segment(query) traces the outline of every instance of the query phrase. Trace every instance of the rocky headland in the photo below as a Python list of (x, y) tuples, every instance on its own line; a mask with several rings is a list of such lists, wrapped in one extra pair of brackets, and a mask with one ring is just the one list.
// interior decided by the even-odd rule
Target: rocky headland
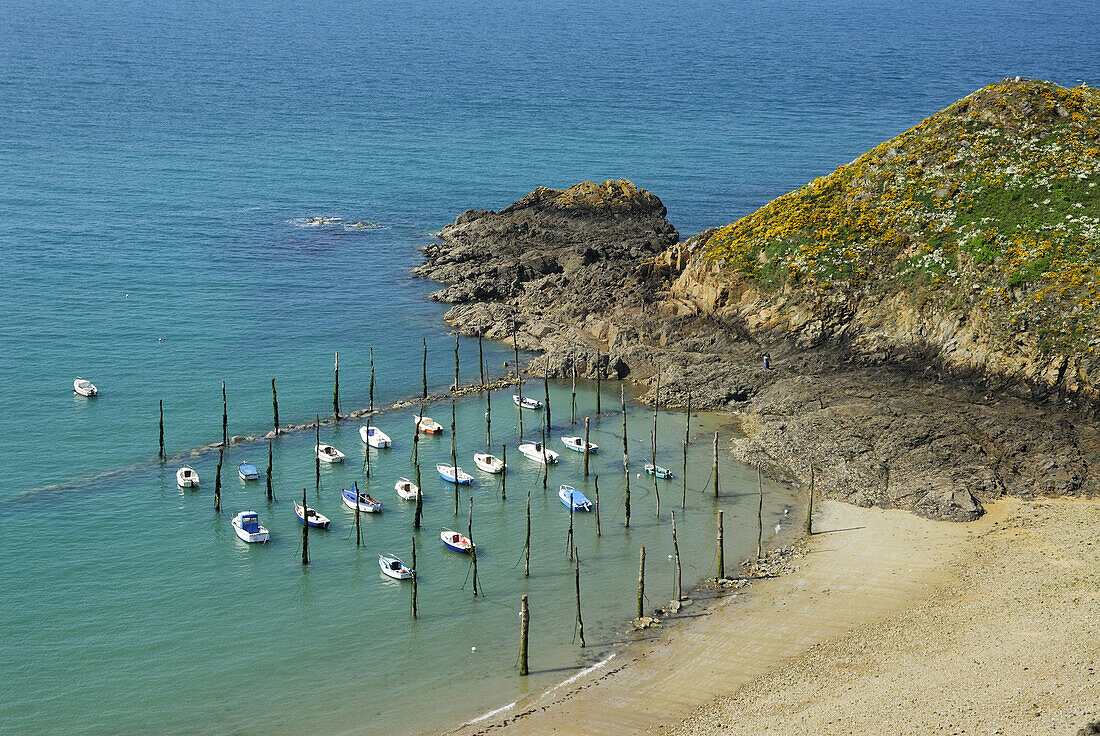
[(814, 484), (824, 495), (859, 505), (909, 509), (934, 519), (973, 520), (999, 496), (1093, 495), (1100, 491), (1100, 332), (1097, 296), (1100, 244), (1100, 91), (1025, 80), (1005, 81), (970, 95), (854, 161), (737, 221), (682, 241), (659, 198), (625, 180), (535, 191), (501, 211), (469, 210), (441, 230), (415, 273), (448, 285), (432, 297), (453, 305), (445, 317), (460, 333), (507, 341), (544, 354), (526, 367), (535, 375), (566, 376), (574, 362), (579, 376), (625, 378), (653, 384), (659, 366), (661, 405), (691, 405), (736, 412), (742, 433), (730, 446), (735, 457), (782, 477)]

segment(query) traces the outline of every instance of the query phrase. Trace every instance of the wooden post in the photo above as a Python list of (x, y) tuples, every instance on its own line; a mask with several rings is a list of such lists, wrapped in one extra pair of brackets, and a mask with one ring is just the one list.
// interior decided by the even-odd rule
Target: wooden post
[(521, 611), (520, 615), (521, 623), (520, 644), (519, 661), (520, 675), (524, 676), (528, 675), (528, 637), (530, 616), (527, 593), (521, 596)]
[(598, 537), (602, 535), (602, 530), (599, 512), (599, 498), (598, 475), (597, 473), (594, 478), (594, 496), (595, 494), (594, 507), (595, 517), (596, 533)]
[(423, 393), (422, 398), (426, 400), (428, 396), (427, 379), (427, 353), (426, 338), (422, 338), (423, 346), (422, 380)]
[(601, 412), (601, 387), (602, 365), (602, 357), (600, 351), (597, 351), (596, 372), (596, 413), (598, 416)]
[(687, 472), (687, 466), (688, 446), (690, 442), (690, 429), (691, 395), (689, 391), (687, 398), (687, 408), (686, 419), (685, 436), (683, 444), (682, 486), (682, 510), (686, 508)]
[(370, 365), (370, 373), (369, 396), (369, 410), (372, 414), (374, 410), (375, 375), (375, 371), (373, 357), (373, 347), (369, 347)]
[(625, 390), (621, 385), (622, 430), (623, 444), (623, 465), (625, 480), (625, 521), (624, 526), (629, 528), (630, 516), (630, 483), (628, 459), (627, 418), (625, 404)]
[(517, 329), (515, 318), (513, 314), (512, 321), (512, 338), (514, 353), (514, 366), (515, 378), (518, 382), (520, 375), (518, 356)]
[(163, 399), (159, 399), (159, 453), (158, 457), (163, 462), (166, 458), (164, 443), (163, 403)]
[(576, 364), (575, 359), (576, 353), (575, 348), (573, 348), (570, 361), (572, 382), (571, 395), (571, 426), (575, 424), (576, 404)]
[(485, 415), (486, 421), (486, 448), (487, 450), (492, 446), (491, 427), (491, 393), (493, 392), (486, 390), (486, 411)]
[(339, 421), (339, 379), (338, 356), (338, 352), (336, 352), (334, 359), (334, 382), (333, 405), (333, 416), (335, 421)]
[(676, 571), (676, 582), (675, 593), (677, 603), (683, 599), (682, 592), (682, 571), (680, 558), (678, 548), (678, 544), (676, 530), (675, 514), (674, 510), (670, 512), (672, 521), (672, 533)]
[(454, 356), (455, 362), (455, 373), (454, 382), (452, 388), (453, 391), (457, 391), (459, 387), (459, 337), (456, 333), (455, 340)]
[(590, 418), (586, 416), (585, 421), (584, 443), (583, 462), (583, 467), (584, 477), (587, 479), (589, 475), (589, 453), (590, 425)]
[(482, 331), (479, 329), (478, 338), (478, 347), (479, 369), (480, 383), (483, 387), (486, 383), (485, 379), (482, 337)]
[(273, 495), (272, 482), (273, 461), (272, 440), (269, 439), (268, 458), (268, 462), (266, 472), (266, 493), (268, 502), (272, 501), (274, 497)]
[(547, 491), (549, 462), (547, 462), (545, 442), (546, 442), (546, 438), (545, 429), (541, 433), (541, 444), (543, 455), (543, 476), (542, 480), (544, 495), (544, 497)]
[(547, 353), (544, 357), (544, 382), (545, 424), (548, 434), (551, 430), (551, 421), (550, 396), (548, 386), (548, 376), (549, 356)]
[(654, 489), (656, 517), (660, 520), (660, 500), (658, 479), (656, 470), (657, 466), (656, 459), (657, 437), (660, 388), (660, 366), (658, 363), (657, 372), (653, 419), (652, 442), (652, 449), (653, 481)]
[(355, 512), (356, 546), (358, 547), (362, 545), (361, 536), (361, 525), (360, 514), (361, 512), (359, 504), (359, 493), (357, 485), (355, 481), (353, 486), (356, 496)]
[(571, 555), (574, 559), (575, 563), (576, 599), (576, 610), (577, 618), (576, 623), (579, 634), (581, 648), (585, 648), (586, 644), (585, 642), (581, 612), (580, 578), (579, 565), (579, 553), (575, 548)]
[[(370, 452), (371, 448), (368, 442), (364, 448), (364, 460), (365, 476), (368, 480), (370, 477)], [(370, 431), (371, 415), (368, 413), (366, 420), (366, 425), (368, 432), (369, 437)]]
[(524, 576), (529, 577), (530, 544), (531, 534), (531, 491), (529, 483), (527, 489), (526, 518), (525, 544), (524, 551)]
[(567, 539), (567, 544), (570, 560), (573, 560), (574, 540), (574, 506), (570, 498), (569, 511), (569, 523)]
[(714, 496), (717, 499), (719, 495), (719, 437), (718, 432), (715, 432), (713, 444), (713, 474)]
[(473, 498), (471, 494), (469, 502), (468, 532), (467, 537), (471, 543), (470, 550), (473, 572), (473, 594), (476, 598), (478, 594), (479, 582), (476, 546), (473, 542), (472, 533)]
[[(418, 448), (420, 432), (418, 419), (414, 428), (413, 451), (414, 449), (414, 466), (416, 483), (418, 490), (416, 499), (416, 503), (414, 519), (414, 529), (419, 530), (421, 525), (423, 494), (421, 483), (420, 467), (418, 457)], [(424, 404), (420, 405), (420, 417), (423, 417)]]
[(417, 566), (416, 549), (416, 539), (414, 535), (411, 539), (411, 561), (412, 583), (411, 607), (412, 619), (418, 619), (418, 602), (417, 577), (416, 570)]
[(757, 471), (758, 479), (758, 534), (757, 557), (759, 559), (762, 555), (762, 508), (763, 502), (762, 479), (762, 472), (758, 467)]
[(455, 401), (452, 397), (451, 406), (451, 441), (450, 445), (451, 451), (452, 469), (455, 474), (454, 493), (454, 515), (457, 516), (459, 509), (459, 493), (457, 479), (457, 462), (455, 433), (456, 428)]
[(226, 385), (224, 380), (222, 383), (223, 414), (223, 439), (222, 443), (223, 447), (228, 447), (227, 414)]
[(280, 426), (279, 425), (279, 416), (277, 395), (275, 383), (275, 379), (273, 377), (271, 380), (273, 407), (273, 421), (275, 434), (278, 434)]
[(506, 488), (507, 466), (506, 454), (507, 448), (507, 444), (502, 444), (502, 454), (501, 459), (504, 467), (501, 473), (501, 499), (502, 501), (506, 500)]
[(813, 518), (813, 506), (815, 487), (815, 471), (812, 462), (810, 468), (810, 481), (808, 505), (805, 532), (807, 536), (813, 536), (813, 528), (812, 524)]
[(308, 509), (306, 499), (306, 489), (303, 487), (302, 504), (303, 521), (302, 544), (302, 564), (306, 566), (309, 562), (308, 549)]
[(319, 415), (316, 415), (315, 420), (315, 478), (316, 492), (319, 493), (320, 487), (320, 460), (318, 451), (319, 445), (319, 430), (320, 424)]
[(717, 580), (725, 579), (724, 570), (724, 551), (723, 528), (723, 510), (719, 509), (717, 513)]
[(643, 617), (644, 595), (645, 565), (645, 546), (643, 545), (640, 549), (637, 601), (637, 618)]
[(224, 448), (219, 448), (218, 462), (217, 462), (215, 483), (214, 504), (214, 508), (216, 512), (220, 512), (221, 488), (221, 473), (223, 462)]

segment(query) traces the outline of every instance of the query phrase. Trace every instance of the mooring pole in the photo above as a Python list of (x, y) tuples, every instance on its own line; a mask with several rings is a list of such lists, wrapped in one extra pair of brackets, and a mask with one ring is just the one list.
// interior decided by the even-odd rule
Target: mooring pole
[(303, 487), (302, 504), (303, 523), (302, 542), (302, 564), (306, 566), (309, 562), (308, 549), (308, 507), (306, 501), (306, 489)]
[(469, 502), (468, 532), (467, 537), (470, 541), (470, 550), (473, 572), (473, 594), (476, 598), (478, 594), (479, 582), (476, 546), (473, 542), (472, 533), (473, 498), (471, 494)]
[(540, 445), (542, 449), (543, 465), (543, 483), (544, 497), (547, 491), (548, 479), (548, 472), (549, 464), (546, 452), (545, 442), (546, 440), (545, 429), (541, 433), (541, 441)]
[(369, 410), (372, 414), (374, 410), (375, 375), (375, 371), (373, 357), (373, 347), (369, 347), (370, 371), (369, 398)]
[(551, 421), (550, 398), (548, 382), (549, 353), (544, 356), (544, 374), (543, 378), (544, 388), (545, 414), (545, 425), (548, 433), (551, 431)]
[(338, 356), (338, 352), (336, 352), (334, 358), (334, 382), (333, 405), (333, 413), (334, 421), (339, 421), (339, 377)]
[(688, 391), (687, 400), (687, 405), (685, 435), (683, 447), (682, 484), (682, 510), (686, 508), (687, 474), (687, 463), (688, 447), (690, 440), (691, 395)]
[[(416, 505), (414, 519), (414, 529), (419, 530), (421, 523), (423, 492), (421, 486), (421, 482), (420, 467), (418, 457), (418, 448), (420, 431), (419, 426), (420, 419), (418, 417), (414, 430), (413, 451), (414, 449), (414, 466), (417, 490)], [(423, 417), (424, 404), (420, 405), (420, 418)]]
[(422, 337), (423, 347), (422, 379), (422, 387), (423, 389), (422, 398), (426, 400), (428, 396), (427, 379), (427, 353), (426, 338)]
[(358, 547), (362, 545), (361, 536), (360, 506), (359, 503), (359, 493), (356, 481), (353, 486), (356, 495), (355, 514), (356, 542), (356, 546)]
[(721, 580), (725, 578), (724, 571), (724, 551), (723, 528), (723, 510), (719, 509), (717, 513), (717, 579)]
[(412, 619), (417, 619), (418, 615), (417, 576), (416, 572), (417, 568), (416, 547), (416, 536), (411, 536), (411, 551), (412, 555), (411, 560), (412, 583), (411, 606)]
[(452, 397), (451, 406), (451, 441), (450, 446), (451, 450), (452, 470), (455, 474), (454, 493), (454, 515), (457, 516), (459, 509), (459, 493), (457, 479), (458, 481), (457, 472), (458, 474), (456, 448), (456, 440), (455, 436), (456, 428), (455, 401)]
[(506, 487), (507, 465), (506, 455), (507, 449), (507, 445), (502, 443), (502, 454), (501, 459), (504, 467), (501, 472), (501, 499), (502, 501), (506, 500)]
[(596, 370), (596, 413), (598, 416), (601, 412), (601, 387), (602, 365), (602, 357), (600, 351), (597, 351)]
[(599, 510), (599, 500), (598, 473), (594, 477), (594, 496), (595, 494), (594, 507), (595, 517), (596, 533), (598, 537), (602, 535), (602, 531)]
[(718, 432), (715, 432), (713, 444), (713, 474), (714, 496), (717, 500), (719, 496), (719, 437)]
[(266, 472), (266, 489), (267, 501), (270, 502), (273, 500), (272, 475), (273, 467), (273, 459), (272, 440), (269, 439), (268, 456), (268, 462)]
[(315, 491), (319, 494), (320, 484), (320, 470), (319, 441), (319, 430), (320, 424), (319, 415), (316, 415), (315, 420), (315, 487), (316, 485)]
[[(364, 460), (365, 476), (368, 480), (370, 477), (370, 446), (368, 442), (364, 449)], [(368, 438), (370, 435), (370, 431), (371, 415), (367, 414), (366, 423)]]
[(484, 368), (484, 364), (482, 340), (482, 331), (479, 329), (478, 338), (478, 349), (479, 369), (480, 383), (483, 387), (486, 384)]
[(677, 603), (683, 599), (682, 592), (682, 571), (677, 539), (676, 528), (675, 513), (674, 510), (670, 512), (672, 521), (672, 535), (674, 550), (676, 573), (676, 584), (675, 593)]
[(583, 467), (584, 477), (587, 479), (589, 475), (589, 453), (590, 423), (590, 418), (585, 416), (584, 448), (583, 459)]
[(623, 445), (623, 465), (625, 481), (625, 521), (624, 526), (628, 528), (630, 521), (630, 483), (628, 459), (627, 418), (625, 404), (625, 389), (621, 386), (622, 429)]
[(570, 497), (569, 512), (569, 524), (567, 538), (567, 546), (570, 560), (573, 560), (574, 540), (574, 506), (572, 502), (572, 497)]
[(457, 391), (459, 387), (459, 337), (456, 333), (455, 340), (454, 356), (455, 368), (455, 376), (452, 388), (453, 391)]
[(159, 401), (159, 453), (158, 457), (163, 462), (166, 458), (164, 443), (164, 433), (163, 410), (163, 401), (161, 398)]
[(528, 637), (530, 616), (527, 593), (521, 596), (521, 610), (520, 617), (521, 623), (520, 642), (519, 663), (520, 675), (524, 676), (528, 675)]
[(525, 544), (524, 549), (524, 576), (529, 578), (530, 543), (531, 537), (531, 493), (530, 486), (528, 483), (527, 488)]
[(815, 487), (815, 471), (812, 462), (810, 468), (810, 481), (808, 505), (805, 532), (807, 536), (813, 536), (813, 528), (812, 524), (813, 518), (813, 506)]
[(273, 417), (274, 431), (277, 435), (279, 432), (279, 418), (277, 394), (274, 377), (271, 380), (273, 411)]
[(759, 559), (762, 555), (762, 508), (763, 502), (762, 479), (762, 471), (757, 467), (758, 483), (758, 534), (757, 557)]
[(572, 555), (575, 562), (576, 600), (576, 623), (579, 634), (580, 644), (581, 648), (586, 648), (581, 611), (580, 574), (579, 569), (579, 551), (574, 548)]
[(486, 390), (486, 410), (485, 414), (486, 424), (486, 450), (490, 449), (492, 444), (491, 429), (491, 390)]
[(222, 384), (223, 414), (223, 439), (222, 443), (223, 447), (228, 447), (228, 436), (227, 423), (228, 425), (227, 412), (226, 385), (223, 379)]
[(571, 426), (575, 424), (576, 414), (576, 353), (575, 348), (573, 348), (570, 361), (571, 367), (571, 379), (572, 383), (571, 394)]
[(223, 462), (224, 448), (219, 448), (218, 462), (217, 462), (215, 483), (214, 504), (214, 508), (216, 512), (220, 512), (221, 488), (221, 473)]
[(517, 327), (514, 314), (512, 320), (512, 338), (514, 354), (514, 364), (515, 378), (518, 382), (520, 376), (518, 356)]
[(645, 546), (643, 545), (640, 549), (637, 598), (637, 618), (642, 618), (643, 614), (644, 598), (645, 564)]

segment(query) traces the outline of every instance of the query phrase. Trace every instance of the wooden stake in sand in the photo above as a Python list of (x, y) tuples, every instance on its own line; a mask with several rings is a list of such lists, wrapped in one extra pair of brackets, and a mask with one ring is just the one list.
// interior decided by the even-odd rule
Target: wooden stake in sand
[(271, 381), (273, 408), (273, 421), (275, 434), (278, 434), (280, 426), (279, 425), (279, 416), (277, 395), (275, 383), (275, 379), (273, 377)]
[(222, 381), (223, 416), (223, 434), (222, 447), (228, 447), (228, 436), (227, 425), (228, 421), (227, 416), (227, 410), (226, 387), (225, 381)]
[(623, 445), (623, 465), (625, 481), (625, 521), (624, 526), (629, 528), (630, 516), (630, 483), (628, 459), (627, 418), (625, 404), (625, 389), (621, 386), (622, 429)]
[(529, 578), (530, 543), (531, 537), (531, 492), (529, 484), (527, 488), (525, 543), (524, 550), (524, 576)]
[(333, 413), (334, 421), (339, 421), (339, 377), (338, 356), (338, 352), (336, 352), (334, 358), (334, 382), (333, 405)]
[(223, 457), (224, 449), (219, 448), (218, 462), (217, 462), (215, 483), (214, 504), (214, 508), (216, 512), (220, 512), (221, 488), (221, 473), (223, 462)]
[(643, 615), (644, 597), (645, 565), (645, 545), (640, 547), (639, 567), (636, 617), (641, 619)]
[(528, 637), (530, 616), (527, 593), (521, 596), (521, 611), (520, 615), (521, 625), (520, 640), (519, 663), (520, 675), (524, 676), (528, 675)]
[(411, 539), (411, 562), (412, 582), (411, 609), (412, 619), (418, 619), (418, 600), (417, 577), (416, 539), (414, 535)]
[(576, 624), (579, 635), (581, 649), (586, 647), (581, 612), (580, 576), (579, 569), (579, 551), (574, 548), (572, 553), (575, 563), (576, 604)]
[(473, 504), (474, 502), (472, 495), (469, 500), (468, 532), (467, 537), (471, 542), (470, 551), (473, 573), (473, 596), (478, 596), (479, 582), (477, 556), (476, 545), (473, 544), (472, 527)]
[(758, 467), (757, 471), (758, 479), (758, 533), (757, 558), (762, 557), (762, 510), (763, 502), (762, 479), (762, 472)]
[(810, 469), (810, 480), (808, 504), (805, 532), (807, 536), (813, 536), (813, 505), (815, 489), (815, 469), (811, 462)]
[(308, 520), (308, 511), (306, 493), (306, 489), (303, 487), (302, 506), (303, 519), (302, 546), (302, 564), (306, 566), (309, 562), (308, 547), (308, 531), (309, 527)]
[(717, 515), (717, 580), (725, 579), (724, 570), (724, 551), (723, 528), (723, 510), (718, 510)]
[(162, 398), (159, 402), (159, 451), (158, 458), (163, 462), (166, 458), (164, 443), (163, 403)]
[(675, 600), (678, 602), (683, 600), (682, 589), (682, 571), (680, 558), (678, 548), (676, 529), (675, 513), (674, 510), (670, 512), (672, 523), (672, 535), (674, 551), (676, 573)]

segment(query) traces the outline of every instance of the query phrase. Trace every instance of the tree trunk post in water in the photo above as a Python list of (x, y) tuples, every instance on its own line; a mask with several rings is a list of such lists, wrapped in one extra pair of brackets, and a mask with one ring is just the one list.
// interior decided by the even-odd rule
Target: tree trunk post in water
[[(421, 525), (422, 505), (422, 496), (420, 468), (418, 457), (418, 448), (420, 431), (418, 418), (414, 431), (413, 447), (414, 453), (414, 467), (417, 489), (417, 494), (414, 521), (414, 529), (419, 530)], [(423, 417), (424, 404), (421, 404), (420, 411), (420, 417)]]
[(216, 512), (220, 512), (221, 488), (221, 473), (223, 462), (224, 449), (219, 447), (219, 453), (216, 471), (215, 485), (214, 502), (214, 508)]
[(630, 515), (630, 484), (628, 458), (627, 421), (625, 402), (625, 390), (621, 385), (622, 430), (623, 444), (623, 465), (625, 480), (625, 527), (629, 527)]
[(274, 377), (271, 380), (273, 411), (273, 421), (275, 433), (278, 434), (280, 429), (279, 420), (278, 402), (275, 381)]
[(677, 603), (683, 599), (682, 590), (682, 570), (680, 558), (676, 530), (675, 513), (674, 510), (670, 512), (672, 521), (672, 535), (674, 551), (676, 574), (676, 579), (675, 594)]
[(723, 527), (723, 510), (719, 509), (717, 513), (717, 580), (725, 579), (724, 570), (724, 550)]
[(159, 401), (159, 453), (158, 457), (163, 462), (166, 458), (164, 443), (164, 433), (163, 410), (163, 401), (161, 398)]
[(602, 536), (602, 530), (599, 512), (599, 500), (598, 473), (594, 477), (594, 492), (595, 498), (594, 502), (595, 522), (597, 537)]
[(529, 578), (530, 543), (531, 535), (531, 494), (530, 485), (527, 485), (526, 520), (525, 542), (524, 551), (524, 576)]
[(308, 547), (308, 510), (306, 494), (306, 489), (303, 487), (302, 506), (303, 519), (302, 546), (302, 564), (306, 566), (309, 562)]
[(223, 416), (223, 438), (222, 443), (223, 447), (228, 447), (228, 433), (227, 426), (228, 422), (227, 415), (227, 410), (226, 387), (225, 381), (222, 381)]
[(580, 577), (579, 566), (579, 551), (574, 548), (572, 556), (573, 556), (575, 563), (576, 602), (576, 610), (577, 618), (576, 623), (579, 634), (580, 644), (581, 648), (585, 648), (586, 645), (584, 636), (583, 623), (581, 612)]
[(333, 405), (333, 413), (334, 421), (339, 421), (339, 377), (338, 356), (338, 352), (336, 352), (334, 358), (334, 382)]
[(572, 502), (572, 497), (570, 497), (569, 512), (569, 524), (567, 538), (567, 544), (570, 560), (573, 560), (574, 540), (574, 506)]
[(459, 387), (459, 337), (456, 333), (455, 340), (454, 357), (455, 367), (454, 382), (452, 388), (453, 391), (457, 391)]
[(476, 598), (478, 594), (479, 583), (477, 559), (476, 546), (473, 542), (472, 535), (472, 520), (474, 500), (471, 494), (469, 500), (468, 532), (467, 537), (470, 541), (470, 550), (473, 572), (473, 594)]
[(528, 675), (528, 637), (530, 616), (527, 593), (521, 596), (521, 612), (520, 616), (521, 624), (520, 640), (519, 663), (520, 675), (524, 676)]
[(758, 467), (757, 471), (758, 479), (758, 535), (757, 558), (761, 557), (762, 553), (762, 510), (763, 502), (762, 479), (762, 472)]
[(482, 341), (482, 331), (479, 329), (478, 338), (478, 348), (479, 370), (480, 383), (483, 387), (486, 384), (484, 368), (483, 348)]
[[(365, 476), (368, 480), (370, 477), (370, 446), (368, 442), (365, 446), (364, 460)], [(371, 415), (368, 413), (366, 420), (366, 425), (369, 437), (370, 433)]]
[(691, 395), (688, 391), (687, 400), (685, 435), (683, 446), (682, 488), (682, 510), (686, 508), (687, 474), (687, 464), (688, 446), (690, 442)]
[(644, 600), (645, 563), (645, 546), (643, 545), (640, 549), (639, 565), (636, 618), (642, 618), (643, 614)]
[(422, 375), (422, 398), (426, 400), (428, 396), (427, 379), (427, 353), (426, 338), (422, 338), (423, 348)]
[(546, 435), (544, 429), (541, 434), (541, 444), (543, 456), (543, 478), (542, 480), (544, 495), (546, 494), (548, 485), (548, 473), (549, 463), (547, 459), (545, 443), (546, 441)]
[(598, 416), (601, 412), (601, 386), (602, 364), (601, 353), (597, 350), (596, 371), (596, 413)]
[(548, 376), (549, 356), (548, 354), (544, 356), (544, 380), (545, 422), (546, 429), (548, 433), (551, 431), (551, 421), (550, 398), (548, 383)]
[(520, 375), (518, 356), (517, 327), (514, 314), (512, 320), (512, 338), (514, 354), (514, 368), (515, 378), (518, 382)]
[(715, 432), (713, 444), (713, 474), (714, 496), (717, 499), (719, 495), (719, 437), (718, 432)]
[(361, 536), (361, 526), (359, 500), (359, 494), (356, 481), (353, 487), (356, 494), (355, 514), (356, 546), (358, 547), (362, 545)]
[(451, 440), (450, 447), (451, 451), (452, 469), (455, 475), (454, 492), (454, 515), (457, 516), (459, 509), (459, 493), (457, 479), (457, 465), (456, 442), (455, 434), (456, 428), (455, 401), (452, 397), (451, 406)]
[(411, 609), (412, 619), (418, 619), (418, 602), (417, 577), (416, 570), (417, 566), (416, 549), (416, 539), (414, 535), (411, 539), (411, 562), (412, 582)]
[(319, 450), (319, 430), (320, 424), (319, 415), (316, 415), (315, 420), (315, 487), (316, 485), (315, 492), (319, 493), (320, 487), (320, 458), (318, 450)]
[(571, 392), (571, 426), (575, 424), (576, 404), (576, 361), (575, 363), (576, 354), (575, 347), (572, 351), (570, 360), (572, 385)]
[(583, 471), (585, 480), (589, 477), (589, 453), (590, 423), (590, 418), (586, 416), (585, 421), (584, 443), (583, 466)]
[(269, 439), (268, 456), (268, 461), (266, 473), (266, 489), (267, 501), (270, 502), (273, 500), (272, 475), (273, 469), (273, 457), (272, 440)]
[(485, 415), (486, 423), (486, 450), (490, 449), (492, 444), (491, 429), (491, 391), (486, 390), (486, 411)]
[(813, 518), (813, 507), (815, 487), (815, 469), (811, 462), (810, 471), (810, 480), (808, 506), (806, 521), (805, 532), (807, 536), (813, 536), (813, 528), (812, 524)]
[(372, 414), (374, 410), (375, 377), (375, 371), (373, 357), (373, 347), (369, 347), (370, 373), (369, 396), (369, 410)]
[(506, 487), (507, 465), (506, 455), (507, 451), (507, 445), (502, 443), (502, 454), (501, 459), (504, 466), (501, 473), (501, 499), (502, 501), (506, 500)]

